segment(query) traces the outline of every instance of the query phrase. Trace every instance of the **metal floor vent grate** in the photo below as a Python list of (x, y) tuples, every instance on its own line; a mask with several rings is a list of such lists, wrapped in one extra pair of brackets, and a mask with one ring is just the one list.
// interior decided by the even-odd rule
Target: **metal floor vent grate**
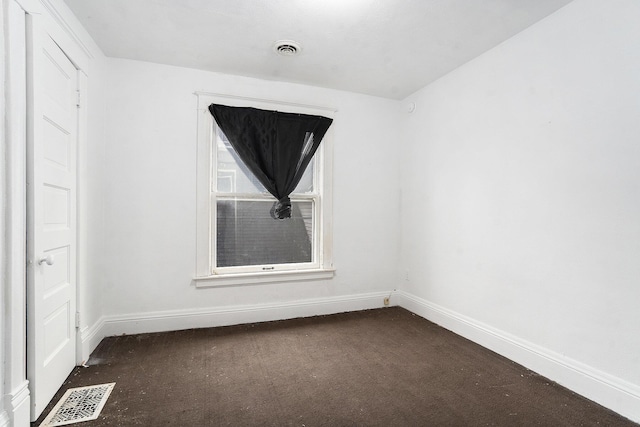
[(50, 427), (68, 425), (85, 421), (97, 419), (113, 388), (115, 383), (97, 385), (68, 389), (40, 426), (41, 427)]

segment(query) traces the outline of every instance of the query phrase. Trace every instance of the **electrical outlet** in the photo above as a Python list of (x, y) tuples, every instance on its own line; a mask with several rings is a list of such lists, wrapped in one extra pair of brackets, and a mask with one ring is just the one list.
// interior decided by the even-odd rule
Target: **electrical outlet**
[(385, 306), (388, 306), (390, 303), (390, 299), (389, 297), (385, 297), (383, 301)]

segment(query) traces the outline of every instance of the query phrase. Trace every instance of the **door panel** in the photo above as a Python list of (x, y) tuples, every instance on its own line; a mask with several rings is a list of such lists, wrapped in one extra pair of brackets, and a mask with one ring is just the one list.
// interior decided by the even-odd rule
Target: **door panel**
[(28, 169), (27, 174), (28, 250), (28, 314), (27, 342), (28, 352), (27, 373), (30, 384), (32, 421), (37, 418), (74, 367), (76, 358), (75, 316), (76, 310), (76, 195), (77, 95), (77, 69), (48, 35), (39, 32), (31, 17), (28, 21), (29, 35), (28, 68)]

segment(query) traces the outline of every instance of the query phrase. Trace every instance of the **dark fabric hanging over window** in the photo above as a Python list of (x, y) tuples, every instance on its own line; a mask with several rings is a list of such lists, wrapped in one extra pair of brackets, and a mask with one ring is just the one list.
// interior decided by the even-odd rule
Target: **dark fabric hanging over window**
[(276, 219), (291, 218), (291, 203), (289, 196), (294, 191), (325, 134), (332, 123), (332, 119), (319, 116), (272, 111), (246, 107), (233, 107), (211, 103), (208, 109), (240, 158), (252, 173), (277, 200), (271, 210), (271, 216)]

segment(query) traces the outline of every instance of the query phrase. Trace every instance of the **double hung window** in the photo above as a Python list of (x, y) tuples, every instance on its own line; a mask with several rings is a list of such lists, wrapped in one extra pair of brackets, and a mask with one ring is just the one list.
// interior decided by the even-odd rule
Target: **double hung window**
[(275, 200), (244, 164), (207, 110), (207, 106), (213, 103), (306, 114), (329, 115), (327, 110), (315, 110), (311, 107), (236, 98), (222, 98), (214, 95), (198, 94), (198, 236), (196, 283), (200, 286), (208, 286), (289, 280), (300, 280), (331, 277), (333, 273), (331, 258), (331, 157), (332, 129), (328, 131), (298, 185), (291, 195), (291, 218), (280, 220), (273, 219), (270, 210)]

